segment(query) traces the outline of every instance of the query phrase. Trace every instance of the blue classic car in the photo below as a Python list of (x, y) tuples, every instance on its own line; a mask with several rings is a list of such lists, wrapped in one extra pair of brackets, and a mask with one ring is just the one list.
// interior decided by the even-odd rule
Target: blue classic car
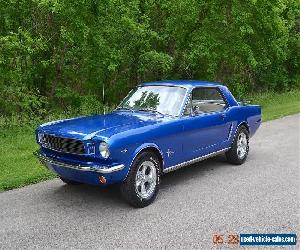
[(200, 81), (161, 81), (141, 84), (131, 91), (118, 107), (111, 113), (104, 115), (95, 115), (51, 122), (39, 126), (36, 131), (36, 139), (41, 148), (36, 154), (41, 162), (49, 169), (57, 174), (64, 183), (71, 184), (83, 183), (103, 186), (119, 182), (122, 195), (126, 201), (136, 207), (144, 207), (150, 204), (158, 194), (161, 175), (218, 154), (225, 153), (229, 162), (235, 164), (241, 164), (246, 160), (249, 150), (249, 139), (256, 131), (261, 123), (261, 108), (257, 105), (248, 105), (237, 102), (226, 86), (216, 83)]

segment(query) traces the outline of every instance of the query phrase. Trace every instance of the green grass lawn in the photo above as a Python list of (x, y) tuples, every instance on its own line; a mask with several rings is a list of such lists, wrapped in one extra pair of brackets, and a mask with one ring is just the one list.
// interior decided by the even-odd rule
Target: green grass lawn
[[(0, 191), (8, 190), (49, 179), (54, 178), (54, 175), (44, 168), (33, 155), (33, 152), (38, 148), (35, 142), (34, 129), (25, 129), (19, 128), (17, 129), (5, 129), (0, 131)], [(281, 94), (275, 93), (269, 93), (252, 96), (250, 99), (252, 104), (258, 104), (262, 105), (263, 115), (263, 121), (274, 119), (292, 114), (300, 113), (300, 90)]]
[(262, 117), (263, 121), (267, 121), (270, 120), (275, 119), (289, 115), (299, 113), (300, 111), (300, 90), (293, 90), (295, 91), (286, 92), (281, 94), (277, 93), (265, 93), (253, 96), (250, 97), (251, 103), (256, 104), (260, 104), (262, 107)]
[(0, 133), (0, 191), (6, 190), (27, 185), (49, 179), (55, 176), (50, 172), (38, 162), (38, 160), (34, 158), (33, 152), (38, 149), (38, 148), (35, 142), (34, 130), (24, 129), (25, 130), (17, 129), (11, 129), (7, 130), (2, 130)]

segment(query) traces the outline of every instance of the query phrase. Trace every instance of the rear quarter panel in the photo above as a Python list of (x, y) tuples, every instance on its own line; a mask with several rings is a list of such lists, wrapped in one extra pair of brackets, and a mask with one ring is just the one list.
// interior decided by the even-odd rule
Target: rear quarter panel
[(237, 106), (231, 107), (228, 110), (228, 116), (231, 120), (233, 124), (233, 132), (234, 130), (233, 137), (235, 133), (238, 128), (242, 123), (246, 123), (249, 129), (250, 138), (254, 135), (261, 124), (261, 107), (258, 105), (239, 106), (241, 105)]
[(261, 115), (261, 107), (258, 105), (250, 105), (246, 106), (242, 106), (241, 108), (246, 110), (244, 111), (248, 114), (246, 118), (247, 123), (249, 127), (250, 132), (250, 136), (252, 136), (254, 135), (261, 124), (262, 120)]
[(254, 135), (261, 123), (261, 107), (258, 105), (244, 105), (240, 103), (238, 103), (230, 91), (226, 86), (219, 86), (219, 88), (224, 98), (226, 99), (228, 106), (227, 111), (226, 109), (228, 119), (231, 123), (232, 121), (232, 126), (231, 141), (232, 141), (237, 130), (240, 124), (245, 123), (246, 123), (249, 129), (250, 137)]

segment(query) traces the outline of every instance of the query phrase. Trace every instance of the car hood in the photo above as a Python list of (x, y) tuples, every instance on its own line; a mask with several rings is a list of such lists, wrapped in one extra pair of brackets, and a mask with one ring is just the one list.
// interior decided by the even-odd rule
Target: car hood
[(39, 129), (40, 131), (58, 136), (77, 139), (83, 140), (87, 140), (91, 139), (96, 136), (105, 138), (109, 138), (114, 135), (125, 131), (159, 123), (163, 122), (164, 120), (169, 118), (149, 113), (143, 112), (123, 112), (119, 111), (104, 115), (99, 115), (80, 117), (71, 119), (56, 121), (48, 123), (41, 125)]

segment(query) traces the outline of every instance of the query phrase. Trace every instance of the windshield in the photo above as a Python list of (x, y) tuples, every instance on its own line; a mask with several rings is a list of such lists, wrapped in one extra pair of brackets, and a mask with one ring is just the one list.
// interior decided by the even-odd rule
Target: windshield
[(179, 115), (180, 109), (183, 102), (186, 91), (186, 89), (181, 87), (171, 86), (142, 86), (130, 92), (128, 96), (124, 99), (122, 103), (120, 104), (119, 109), (121, 108), (133, 110), (148, 111), (157, 112), (162, 114), (175, 115), (173, 116)]

